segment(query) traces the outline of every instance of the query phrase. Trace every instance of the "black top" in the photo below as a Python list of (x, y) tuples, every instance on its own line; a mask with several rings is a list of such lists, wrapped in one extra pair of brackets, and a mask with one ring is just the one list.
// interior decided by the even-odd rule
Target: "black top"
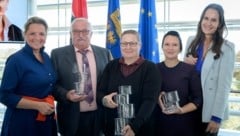
[(24, 41), (23, 35), (22, 34), (22, 30), (15, 25), (13, 24), (12, 23), (9, 27), (8, 34), (8, 41)]
[[(194, 103), (198, 108), (200, 108), (202, 104), (202, 92), (200, 78), (198, 74), (194, 68), (194, 66), (192, 66), (183, 62), (179, 62), (175, 67), (169, 68), (166, 66), (164, 62), (162, 62), (157, 64), (157, 66), (161, 73), (162, 77), (162, 84), (161, 91), (163, 91), (167, 92), (177, 90), (179, 95), (180, 101), (179, 103), (181, 107), (190, 102)], [(196, 125), (201, 122), (200, 121), (197, 117), (198, 115), (196, 111), (184, 114), (178, 115), (179, 114), (167, 115), (162, 113), (160, 108), (158, 104), (157, 106), (156, 111), (156, 125), (158, 134), (156, 135), (167, 136), (197, 136), (193, 133), (196, 132)]]
[[(146, 60), (138, 67), (138, 69), (131, 74), (129, 76), (125, 77), (120, 70), (120, 66), (119, 59), (115, 59), (108, 64), (105, 69), (101, 80), (99, 88), (97, 92), (97, 99), (99, 104), (102, 104), (101, 101), (104, 96), (109, 94), (112, 92), (118, 91), (118, 87), (122, 85), (132, 85), (132, 93), (130, 96), (130, 103), (134, 104), (135, 112), (135, 118), (132, 119), (129, 124), (137, 136), (142, 135), (149, 136), (149, 132), (143, 125), (147, 126), (145, 122), (148, 122), (153, 110), (156, 105), (156, 103), (159, 93), (161, 85), (161, 79), (160, 74), (156, 66), (153, 62)], [(105, 135), (110, 136), (114, 136), (114, 120), (117, 116), (117, 109), (105, 108)]]

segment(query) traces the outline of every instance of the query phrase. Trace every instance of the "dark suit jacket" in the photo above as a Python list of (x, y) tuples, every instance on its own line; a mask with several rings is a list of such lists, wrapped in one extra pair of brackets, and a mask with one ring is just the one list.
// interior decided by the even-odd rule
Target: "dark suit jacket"
[[(53, 93), (54, 96), (57, 101), (57, 119), (59, 130), (60, 133), (68, 136), (73, 136), (76, 132), (78, 127), (78, 123), (80, 114), (79, 103), (77, 102), (71, 102), (66, 98), (66, 94), (69, 90), (74, 89), (74, 84), (73, 84), (76, 80), (76, 75), (75, 77), (78, 68), (77, 67), (77, 62), (74, 47), (71, 45), (68, 46), (62, 47), (52, 50), (51, 54), (51, 58), (55, 69), (57, 74), (57, 82), (56, 87)], [(106, 64), (112, 59), (111, 53), (106, 49), (97, 46), (91, 45), (92, 48), (95, 56), (97, 72), (97, 82), (99, 82), (100, 78), (100, 76), (102, 73), (104, 69)]]
[(8, 41), (24, 41), (23, 35), (22, 34), (22, 30), (20, 28), (13, 24), (12, 23), (9, 27), (8, 34)]

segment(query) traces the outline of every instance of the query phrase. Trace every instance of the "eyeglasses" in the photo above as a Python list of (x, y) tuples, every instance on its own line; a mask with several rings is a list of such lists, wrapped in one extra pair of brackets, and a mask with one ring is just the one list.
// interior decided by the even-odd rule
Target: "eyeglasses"
[(139, 42), (122, 42), (121, 45), (121, 47), (127, 47), (129, 44), (129, 47), (136, 47), (138, 43)]
[(90, 31), (91, 30), (74, 30), (71, 32), (75, 35), (79, 35), (80, 34), (84, 35), (88, 35)]

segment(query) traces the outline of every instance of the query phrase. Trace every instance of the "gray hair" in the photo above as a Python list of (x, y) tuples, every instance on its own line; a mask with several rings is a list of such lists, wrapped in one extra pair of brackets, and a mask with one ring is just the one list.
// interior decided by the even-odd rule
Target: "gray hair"
[(92, 26), (90, 22), (89, 22), (87, 18), (75, 18), (72, 22), (70, 28), (71, 32), (73, 28), (71, 27), (77, 22), (86, 22), (88, 25), (89, 30), (92, 31)]

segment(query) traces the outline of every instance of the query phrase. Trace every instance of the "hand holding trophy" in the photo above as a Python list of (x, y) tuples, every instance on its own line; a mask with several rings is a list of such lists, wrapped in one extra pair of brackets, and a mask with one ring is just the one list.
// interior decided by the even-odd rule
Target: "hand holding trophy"
[(88, 97), (87, 96), (84, 92), (82, 84), (83, 84), (82, 81), (83, 83), (82, 78), (80, 72), (79, 73), (77, 65), (74, 65), (72, 71), (72, 76), (73, 80), (72, 78), (73, 82), (72, 85), (73, 85), (71, 90), (68, 91), (67, 95), (67, 99), (68, 99), (73, 102), (79, 102), (84, 100)]
[(178, 114), (182, 112), (182, 110), (180, 106), (179, 105), (179, 101), (180, 101), (177, 90), (173, 91), (167, 92), (161, 92), (160, 96), (159, 97), (159, 103), (163, 113), (168, 114)]

